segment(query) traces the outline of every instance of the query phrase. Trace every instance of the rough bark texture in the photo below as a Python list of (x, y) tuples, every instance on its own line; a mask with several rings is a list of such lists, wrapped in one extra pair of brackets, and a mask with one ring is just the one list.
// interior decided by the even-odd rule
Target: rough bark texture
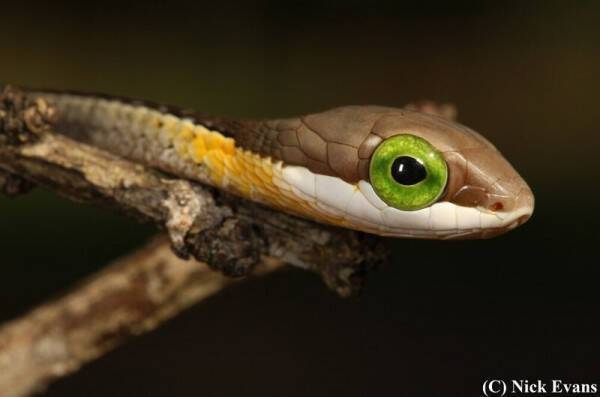
[[(187, 307), (218, 291), (236, 280), (228, 277), (269, 272), (287, 263), (320, 274), (328, 286), (343, 297), (359, 292), (367, 271), (385, 259), (385, 251), (377, 238), (348, 230), (330, 227), (293, 217), (186, 180), (177, 178), (54, 133), (51, 126), (58, 116), (43, 100), (29, 97), (14, 87), (0, 87), (0, 192), (12, 196), (25, 193), (38, 184), (76, 201), (97, 203), (154, 223), (168, 233), (171, 249), (165, 240), (151, 244), (130, 257), (124, 258), (61, 299), (44, 305), (0, 328), (0, 396), (22, 397), (43, 389), (53, 380), (75, 371), (82, 365), (124, 342), (128, 337), (150, 330)], [(191, 256), (199, 261), (182, 262)]]
[[(72, 292), (53, 302), (45, 304), (23, 317), (0, 327), (0, 395), (7, 397), (27, 396), (44, 389), (51, 381), (76, 371), (84, 364), (100, 356), (133, 336), (149, 331), (191, 305), (216, 293), (237, 280), (213, 271), (204, 264), (193, 261), (185, 262), (173, 255), (166, 240), (162, 239), (153, 242), (136, 253), (117, 262)], [(255, 270), (254, 274), (266, 274), (281, 267), (282, 261), (263, 261)]]

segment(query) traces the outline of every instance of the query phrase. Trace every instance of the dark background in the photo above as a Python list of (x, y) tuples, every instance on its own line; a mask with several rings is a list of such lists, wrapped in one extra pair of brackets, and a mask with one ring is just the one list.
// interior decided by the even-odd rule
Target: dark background
[[(330, 395), (399, 395), (478, 396), (484, 379), (495, 377), (600, 382), (600, 339), (598, 283), (600, 140), (600, 1), (533, 2), (484, 2), (423, 5), (353, 1), (343, 3), (259, 1), (236, 6), (146, 1), (141, 6), (116, 3), (67, 5), (53, 2), (2, 7), (0, 21), (0, 81), (20, 84), (107, 92), (177, 104), (220, 115), (254, 117), (275, 117), (302, 114), (345, 104), (377, 104), (397, 106), (422, 98), (456, 103), (460, 120), (493, 140), (534, 189), (537, 210), (530, 222), (510, 234), (490, 241), (444, 242), (388, 240), (395, 254), (388, 266), (372, 275), (362, 297), (343, 301), (327, 290), (317, 277), (294, 269), (232, 288), (197, 306), (150, 334), (139, 338), (52, 386), (46, 396)], [(39, 188), (34, 193), (12, 200), (0, 197), (0, 320), (8, 320), (69, 287), (115, 258), (134, 249), (156, 231), (104, 210), (69, 202)]]

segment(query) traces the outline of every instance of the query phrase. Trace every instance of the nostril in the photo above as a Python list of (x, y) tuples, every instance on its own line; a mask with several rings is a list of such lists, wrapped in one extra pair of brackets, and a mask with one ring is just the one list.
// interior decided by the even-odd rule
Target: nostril
[(499, 211), (503, 210), (504, 206), (503, 203), (499, 202), (496, 202), (494, 203), (488, 207), (490, 211), (496, 212)]

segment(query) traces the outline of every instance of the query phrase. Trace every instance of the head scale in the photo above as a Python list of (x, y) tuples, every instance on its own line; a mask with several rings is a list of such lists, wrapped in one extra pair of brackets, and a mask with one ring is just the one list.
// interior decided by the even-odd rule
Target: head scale
[[(282, 159), (286, 166), (304, 167), (317, 176), (316, 196), (321, 191), (323, 202), (333, 206), (339, 218), (338, 224), (382, 235), (423, 238), (487, 238), (503, 233), (525, 222), (533, 212), (533, 195), (527, 184), (494, 146), (479, 134), (464, 126), (441, 117), (409, 110), (370, 106), (350, 106), (335, 109), (301, 118), (281, 121), (277, 125), (279, 132), (272, 147), (274, 157)], [(377, 161), (384, 149), (388, 151), (387, 163)], [(340, 185), (338, 180), (354, 188), (354, 193)], [(439, 178), (433, 183), (429, 177), (437, 172)], [(376, 181), (380, 174), (383, 179), (389, 177), (385, 184)], [(417, 198), (411, 201), (405, 198), (411, 194)], [(332, 189), (336, 191), (336, 197), (330, 197)], [(377, 164), (383, 168), (377, 175)], [(322, 186), (319, 190), (318, 180), (322, 180)], [(429, 179), (424, 179), (423, 168)], [(392, 153), (398, 151), (397, 157)]]

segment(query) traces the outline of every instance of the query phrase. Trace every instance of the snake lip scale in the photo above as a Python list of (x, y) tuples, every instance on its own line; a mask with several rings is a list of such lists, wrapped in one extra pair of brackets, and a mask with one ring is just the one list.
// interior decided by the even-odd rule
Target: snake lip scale
[(384, 236), (435, 239), (489, 238), (511, 230), (525, 222), (533, 214), (534, 199), (531, 189), (493, 144), (473, 130), (446, 118), (413, 110), (374, 106), (347, 106), (301, 117), (272, 120), (234, 120), (212, 117), (174, 107), (104, 95), (45, 91), (37, 91), (30, 94), (42, 97), (55, 106), (59, 115), (57, 131), (125, 157), (171, 173), (217, 187), (235, 194), (308, 219)]

